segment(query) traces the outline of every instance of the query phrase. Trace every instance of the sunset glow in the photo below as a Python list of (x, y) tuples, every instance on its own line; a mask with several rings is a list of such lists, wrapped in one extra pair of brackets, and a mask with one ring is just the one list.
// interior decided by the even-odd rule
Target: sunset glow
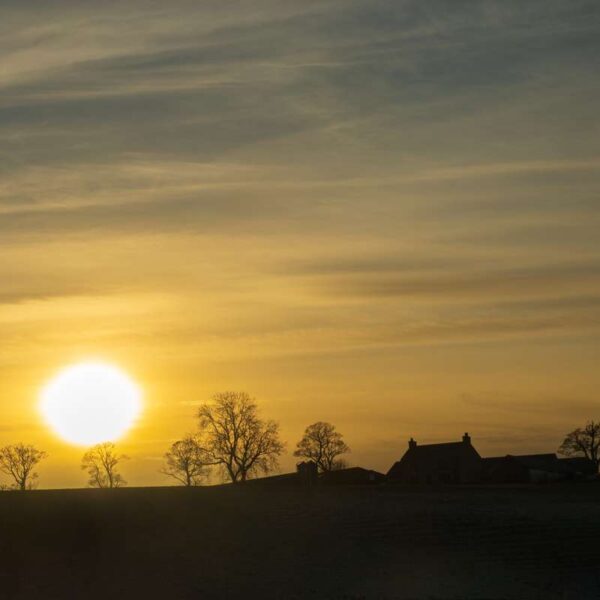
[(600, 600), (598, 541), (600, 537), (600, 90), (600, 2), (592, 0), (481, 0), (338, 0), (152, 1), (0, 0), (0, 599), (38, 600), (45, 598), (213, 598), (217, 600), (343, 598)]
[(157, 463), (173, 442), (198, 429), (197, 406), (222, 390), (244, 391), (256, 398), (265, 418), (277, 421), (289, 450), (281, 456), (281, 472), (295, 469), (294, 445), (311, 422), (331, 422), (344, 433), (355, 463), (385, 472), (404, 450), (408, 439), (441, 443), (469, 430), (482, 456), (555, 451), (566, 433), (598, 414), (600, 378), (600, 158), (595, 57), (600, 53), (593, 2), (504, 2), (458, 3), (363, 0), (348, 2), (221, 2), (3, 2), (0, 43), (3, 59), (0, 87), (0, 221), (2, 292), (0, 299), (0, 446), (24, 441), (48, 452), (41, 483), (50, 489), (83, 485), (79, 449), (66, 445), (122, 435), (137, 409), (104, 433), (65, 433), (64, 413), (39, 416), (40, 390), (62, 367), (98, 356), (131, 372), (144, 392), (144, 419), (117, 445), (129, 458), (127, 478), (136, 485), (168, 484)]

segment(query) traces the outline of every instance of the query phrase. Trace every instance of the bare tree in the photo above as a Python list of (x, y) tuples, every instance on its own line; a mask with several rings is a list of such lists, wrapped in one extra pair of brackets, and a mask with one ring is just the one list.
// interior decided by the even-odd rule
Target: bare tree
[(277, 467), (279, 455), (283, 452), (284, 444), (280, 441), (278, 424), (273, 421), (264, 421), (259, 418), (256, 402), (246, 392), (224, 392), (213, 395), (212, 402), (201, 405), (198, 412), (201, 444), (210, 464), (219, 465), (233, 483), (243, 482), (257, 472), (267, 473)]
[(114, 444), (110, 442), (106, 442), (94, 446), (85, 453), (82, 459), (81, 469), (87, 471), (89, 476), (88, 482), (91, 487), (104, 488), (115, 488), (124, 487), (127, 483), (117, 471), (117, 467), (120, 461), (127, 459), (129, 457), (117, 453)]
[(201, 446), (197, 436), (189, 435), (182, 439), (173, 443), (169, 451), (164, 454), (166, 465), (161, 472), (175, 479), (184, 485), (188, 487), (200, 485), (202, 481), (208, 476), (207, 457), (206, 453)]
[(564, 456), (573, 456), (582, 455), (592, 461), (598, 469), (600, 462), (600, 422), (589, 421), (583, 428), (578, 428), (568, 434), (557, 451)]
[(40, 461), (47, 457), (47, 453), (37, 449), (32, 445), (20, 444), (8, 445), (0, 448), (0, 471), (12, 477), (14, 481), (14, 488), (21, 490), (32, 489), (38, 476), (33, 470)]
[(343, 440), (343, 436), (336, 430), (334, 425), (326, 422), (317, 422), (306, 427), (303, 437), (298, 443), (295, 451), (294, 456), (306, 458), (316, 463), (320, 472), (327, 472), (345, 467), (345, 463), (338, 457), (351, 451)]

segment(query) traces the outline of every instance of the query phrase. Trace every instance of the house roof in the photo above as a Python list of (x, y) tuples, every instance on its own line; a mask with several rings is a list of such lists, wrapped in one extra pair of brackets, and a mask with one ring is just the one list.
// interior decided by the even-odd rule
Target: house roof
[(412, 452), (418, 454), (422, 454), (440, 452), (444, 452), (449, 451), (456, 450), (463, 447), (465, 443), (461, 441), (455, 442), (449, 442), (430, 444), (420, 444), (408, 449), (408, 452)]
[(445, 462), (452, 462), (458, 460), (464, 455), (465, 451), (473, 453), (478, 457), (480, 456), (471, 444), (464, 441), (450, 442), (410, 446), (400, 461), (395, 462), (386, 475), (393, 477), (398, 470), (403, 462), (409, 462), (417, 468), (425, 468)]

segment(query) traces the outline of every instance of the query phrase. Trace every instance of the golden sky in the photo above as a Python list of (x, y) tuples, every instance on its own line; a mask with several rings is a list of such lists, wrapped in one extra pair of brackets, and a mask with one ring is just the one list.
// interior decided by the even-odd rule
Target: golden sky
[(278, 420), (289, 447), (281, 469), (293, 468), (292, 450), (307, 423), (330, 420), (345, 434), (353, 464), (385, 470), (403, 453), (410, 435), (423, 442), (457, 439), (468, 429), (481, 455), (555, 450), (565, 432), (600, 414), (600, 251), (598, 85), (594, 75), (599, 49), (597, 2), (575, 0), (452, 2), (375, 0), (200, 2), (1, 2), (0, 35), (0, 444), (22, 441), (37, 444), (51, 455), (39, 468), (41, 487), (85, 485), (79, 466), (82, 449), (67, 446), (48, 431), (37, 412), (38, 390), (62, 366), (95, 357), (120, 365), (142, 385), (146, 397), (143, 418), (119, 446), (132, 457), (122, 472), (131, 485), (165, 484), (160, 458), (171, 442), (194, 428), (195, 406), (220, 390), (245, 390), (258, 399), (265, 416)]

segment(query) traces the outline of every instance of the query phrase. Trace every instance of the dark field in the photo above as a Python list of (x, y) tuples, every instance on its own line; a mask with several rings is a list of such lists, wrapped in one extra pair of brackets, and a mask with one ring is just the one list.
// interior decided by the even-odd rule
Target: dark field
[(600, 598), (600, 485), (576, 484), (564, 487), (409, 490), (382, 488), (295, 490), (255, 486), (194, 489), (173, 488), (12, 492), (0, 493), (0, 598), (169, 598), (261, 598), (536, 599), (584, 600)]

